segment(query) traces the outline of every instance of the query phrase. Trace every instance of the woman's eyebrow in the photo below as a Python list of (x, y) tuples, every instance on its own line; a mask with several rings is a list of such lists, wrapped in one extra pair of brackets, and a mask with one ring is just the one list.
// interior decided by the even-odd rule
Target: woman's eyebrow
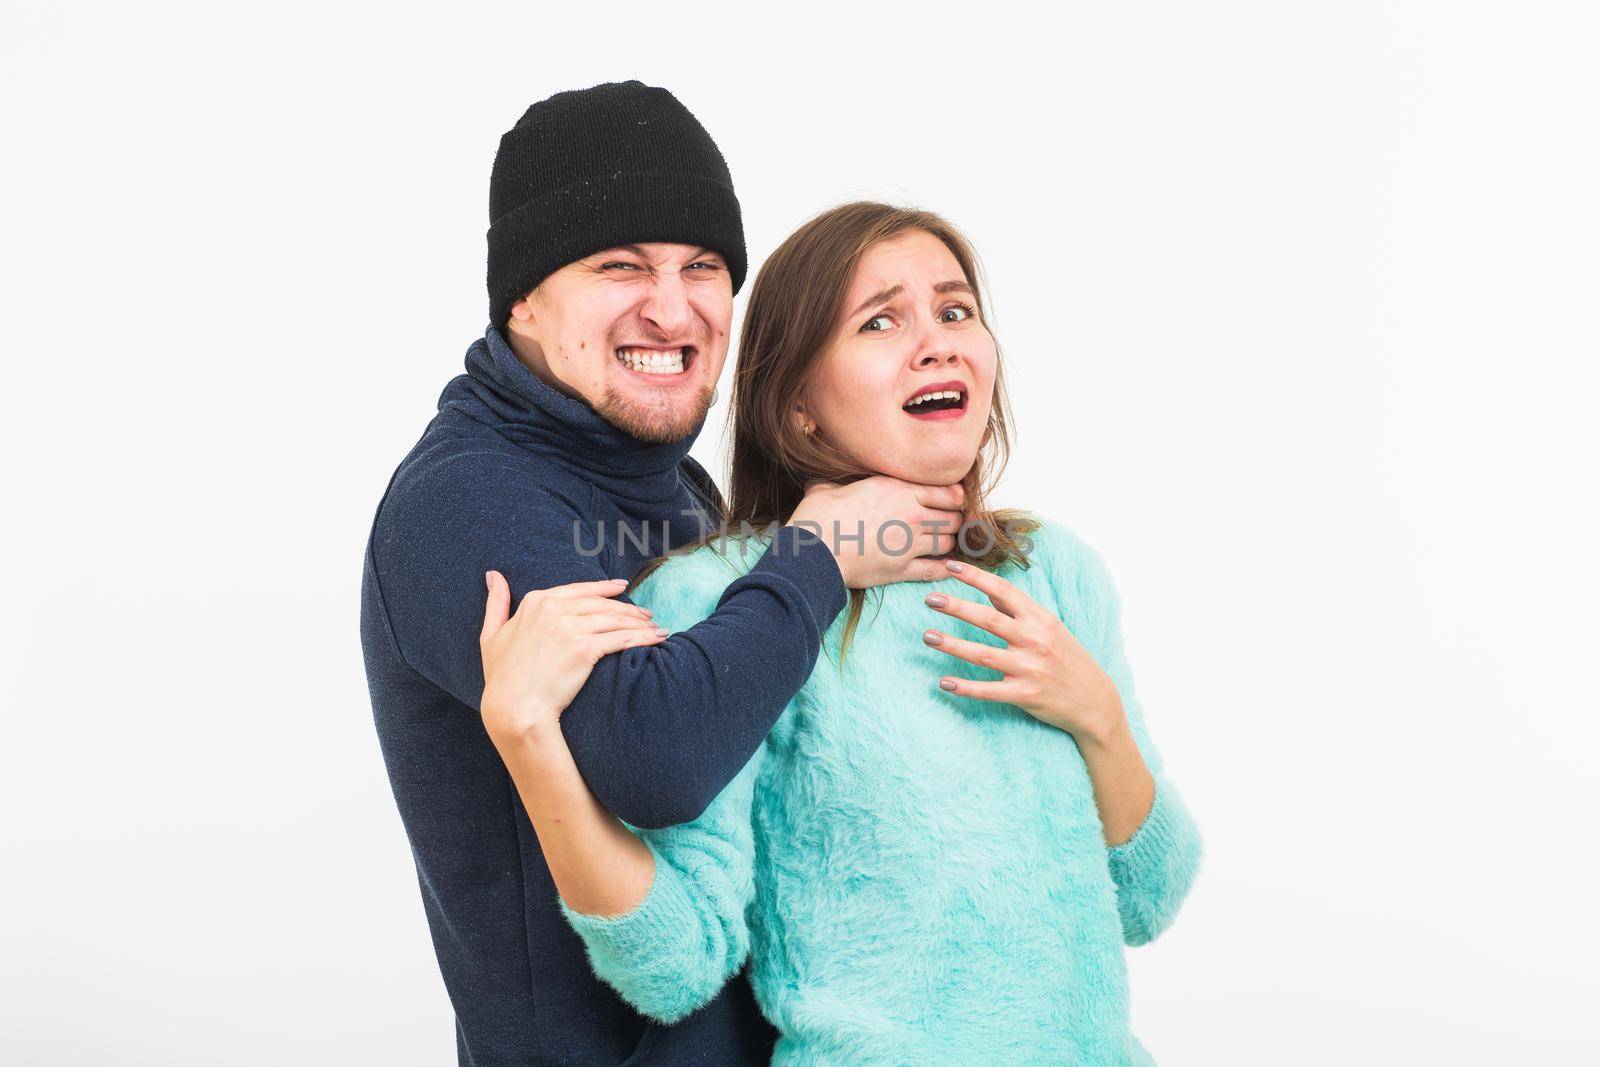
[[(904, 291), (904, 285), (897, 284), (874, 294), (865, 300), (846, 317), (853, 318), (874, 305), (890, 300)], [(935, 293), (963, 292), (971, 295), (973, 291), (970, 285), (964, 280), (952, 280), (935, 284), (934, 289)]]
[(891, 299), (903, 291), (904, 285), (897, 284), (874, 294), (861, 303), (857, 308), (850, 313), (851, 318), (861, 313), (871, 306)]

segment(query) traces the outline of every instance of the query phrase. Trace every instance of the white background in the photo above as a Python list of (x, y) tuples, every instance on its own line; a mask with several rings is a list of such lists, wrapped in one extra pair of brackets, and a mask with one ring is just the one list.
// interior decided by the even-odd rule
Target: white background
[[(813, 211), (861, 195), (931, 206), (966, 228), (985, 257), (1021, 434), (1001, 502), (1035, 505), (1102, 549), (1123, 592), (1131, 656), (1155, 739), (1204, 830), (1208, 863), (1174, 928), (1130, 956), (1135, 1030), (1163, 1064), (1594, 1063), (1596, 693), (1595, 360), (1600, 357), (1596, 22), (1584, 5), (1176, 3), (1052, 7), (571, 3), (460, 10), (426, 6), (7, 5), (0, 64), (4, 149), (5, 740), (0, 745), (0, 1060), (8, 1064), (453, 1064), (452, 1020), (371, 721), (356, 628), (361, 551), (379, 493), (487, 320), (483, 279), (489, 169), (499, 135), (538, 97), (629, 76), (672, 88), (720, 140), (743, 202), (753, 263)], [(721, 406), (695, 453), (720, 473)]]

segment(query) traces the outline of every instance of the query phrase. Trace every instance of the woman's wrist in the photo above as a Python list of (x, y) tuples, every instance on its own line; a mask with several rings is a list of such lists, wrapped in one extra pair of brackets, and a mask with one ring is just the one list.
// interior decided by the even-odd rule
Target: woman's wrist
[(1110, 684), (1108, 696), (1099, 703), (1100, 711), (1071, 730), (1080, 747), (1091, 746), (1100, 750), (1110, 750), (1133, 740), (1124, 708), (1115, 686)]
[(482, 717), (486, 731), (497, 748), (536, 746), (548, 746), (560, 738), (559, 711), (549, 712), (542, 710), (531, 712), (523, 708), (504, 707), (492, 701), (487, 695), (482, 706)]

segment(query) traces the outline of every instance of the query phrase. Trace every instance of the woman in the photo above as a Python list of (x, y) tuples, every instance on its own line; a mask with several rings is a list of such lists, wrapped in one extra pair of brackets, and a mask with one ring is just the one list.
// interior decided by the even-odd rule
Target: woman
[[(1117, 596), (1100, 557), (1061, 525), (986, 507), (985, 496), (1006, 455), (1006, 407), (997, 346), (984, 320), (974, 256), (963, 236), (935, 214), (857, 202), (821, 214), (792, 235), (763, 266), (753, 286), (736, 370), (729, 526), (746, 532), (786, 520), (811, 480), (834, 482), (880, 472), (920, 483), (963, 483), (968, 518), (945, 580), (860, 591), (830, 629), (823, 658), (747, 768), (693, 824), (635, 834), (593, 801), (552, 726), (598, 654), (660, 638), (602, 587), (552, 591), (508, 624), (505, 582), (492, 574), (484, 634), (485, 722), (512, 769), (562, 896), (562, 911), (586, 943), (594, 969), (641, 1012), (671, 1023), (708, 1001), (748, 958), (760, 1007), (780, 1032), (774, 1063), (1151, 1063), (1129, 1027), (1124, 946), (1149, 942), (1171, 923), (1201, 863), (1201, 838), (1147, 734), (1121, 643)], [(760, 537), (732, 534), (668, 558), (643, 576), (632, 595), (662, 628), (685, 629), (711, 614), (723, 588), (761, 556)], [(909, 542), (910, 530), (876, 535)]]

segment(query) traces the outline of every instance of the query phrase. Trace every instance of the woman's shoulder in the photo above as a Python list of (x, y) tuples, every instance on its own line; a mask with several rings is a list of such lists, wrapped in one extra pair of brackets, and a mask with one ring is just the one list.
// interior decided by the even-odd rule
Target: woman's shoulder
[(1019, 509), (1010, 513), (1018, 528), (1026, 531), (1019, 537), (1021, 554), (1028, 569), (1039, 568), (1042, 577), (1058, 589), (1076, 597), (1087, 597), (1097, 600), (1104, 596), (1109, 583), (1109, 575), (1102, 555), (1070, 525), (1036, 512)]
[(1058, 520), (1031, 509), (1005, 509), (997, 516), (999, 523), (1009, 531), (1016, 542), (1021, 559), (1029, 567), (1042, 566), (1058, 569), (1069, 569), (1078, 564), (1089, 547), (1073, 528)]

